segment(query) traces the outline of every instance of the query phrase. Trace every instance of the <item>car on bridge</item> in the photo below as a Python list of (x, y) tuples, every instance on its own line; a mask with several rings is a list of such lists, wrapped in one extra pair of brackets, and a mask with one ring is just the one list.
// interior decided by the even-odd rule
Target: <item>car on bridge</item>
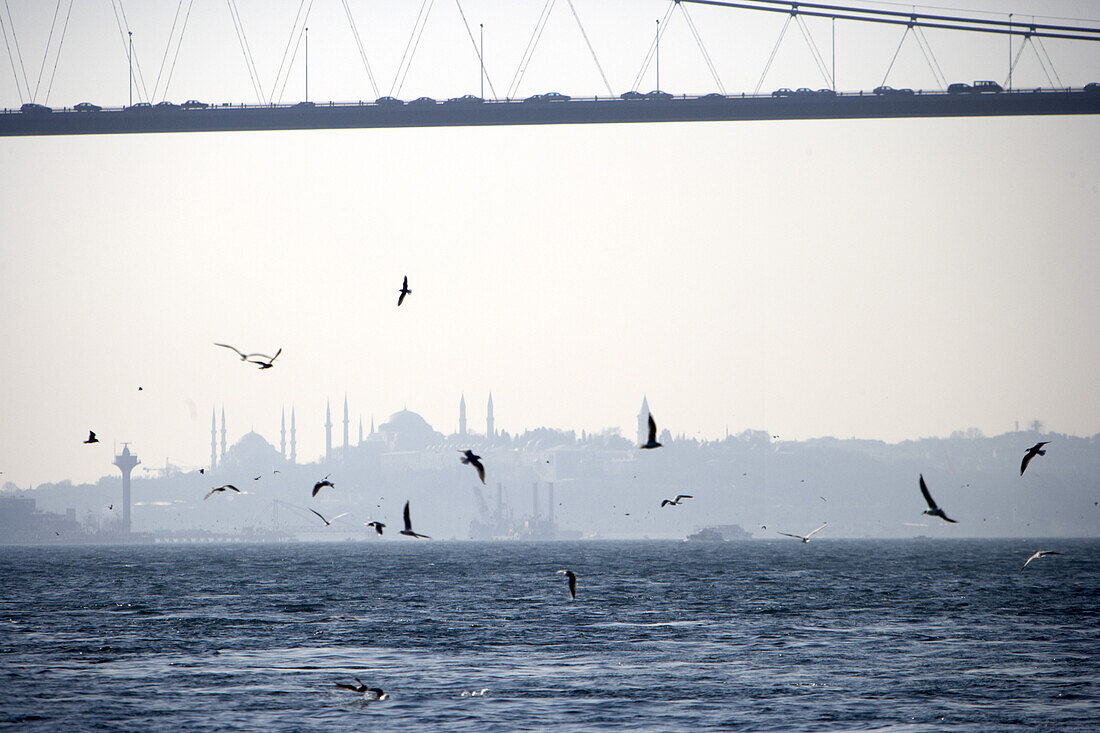
[(475, 95), (465, 95), (463, 96), (446, 100), (445, 104), (454, 105), (462, 105), (464, 106), (481, 104), (485, 101), (484, 99)]
[(774, 98), (788, 97), (792, 97), (794, 93), (791, 89), (787, 88), (781, 88), (772, 92), (771, 96)]
[(629, 101), (644, 100), (646, 97), (646, 95), (636, 91), (632, 90), (624, 93), (620, 95), (620, 99)]
[(955, 94), (972, 93), (973, 89), (970, 84), (964, 83), (951, 83), (947, 88), (947, 94)]
[(102, 110), (101, 106), (88, 102), (81, 102), (74, 106), (73, 110), (80, 112), (97, 112)]
[(124, 108), (124, 111), (144, 111), (149, 110), (153, 107), (150, 103), (146, 102), (139, 102)]
[(182, 109), (188, 109), (186, 110), (197, 109), (205, 109), (209, 107), (207, 103), (192, 99), (187, 101), (180, 105)]
[(645, 94), (645, 98), (650, 101), (668, 101), (673, 99), (673, 95), (669, 93), (659, 90), (655, 90)]
[(163, 101), (156, 104), (154, 109), (165, 111), (171, 111), (180, 109), (180, 106), (174, 103), (167, 101)]
[(998, 82), (986, 80), (988, 81), (974, 81), (972, 88), (973, 92), (978, 93), (999, 93), (1004, 91), (1002, 86)]
[(437, 104), (437, 101), (435, 99), (428, 97), (420, 97), (408, 102), (408, 106), (433, 106)]
[(1100, 94), (1100, 82), (1089, 82), (1083, 88), (1084, 93), (1096, 94)]
[(834, 89), (827, 88), (817, 89), (816, 95), (824, 97), (836, 97), (837, 95)]
[(375, 104), (379, 106), (403, 106), (404, 102), (401, 100), (391, 96), (383, 96), (375, 100)]
[(30, 114), (45, 113), (52, 112), (52, 108), (44, 105), (33, 103), (26, 103), (21, 106), (21, 112)]
[(914, 90), (907, 88), (895, 89), (891, 87), (883, 85), (875, 88), (873, 91), (874, 94), (880, 96), (910, 96), (914, 95)]
[(698, 98), (699, 101), (710, 102), (720, 102), (725, 101), (729, 98), (726, 95), (718, 93), (709, 93)]

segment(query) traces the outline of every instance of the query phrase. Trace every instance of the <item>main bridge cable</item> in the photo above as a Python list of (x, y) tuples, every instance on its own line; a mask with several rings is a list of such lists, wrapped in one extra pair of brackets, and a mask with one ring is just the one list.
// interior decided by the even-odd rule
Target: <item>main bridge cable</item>
[(489, 82), (490, 90), (493, 95), (494, 99), (498, 99), (495, 90), (484, 64), (484, 60), (482, 57), (481, 50), (475, 41), (463, 10), (458, 0), (455, 0), (458, 9), (479, 62), (481, 71), (484, 75), (486, 80)]
[[(894, 25), (914, 25), (926, 28), (950, 29), (1002, 35), (1028, 35), (1027, 31), (1019, 30), (1021, 24), (1014, 22), (960, 18), (949, 16), (917, 15), (918, 21), (896, 19), (889, 17), (868, 17), (867, 13), (912, 18), (911, 14), (807, 3), (791, 2), (784, 0), (747, 0), (756, 3), (781, 3), (786, 7), (769, 7), (722, 0), (679, 0), (685, 2), (722, 7), (782, 13), (790, 13), (795, 6), (800, 15)], [(1032, 36), (1070, 40), (1100, 41), (1100, 27), (1059, 26), (1036, 24)], [(818, 12), (804, 9), (809, 7), (830, 9), (835, 7), (838, 12)], [(947, 19), (952, 23), (929, 22), (920, 18), (932, 20)], [(862, 13), (866, 15), (846, 15), (841, 12)], [(976, 24), (972, 25), (960, 25), (963, 23)]]
[(43, 100), (43, 104), (48, 104), (49, 97), (52, 90), (52, 85), (55, 79), (57, 67), (59, 63), (61, 50), (66, 34), (69, 20), (74, 0), (70, 0), (69, 6), (67, 11), (55, 57), (55, 61), (52, 69), (50, 78), (45, 96)]
[(667, 11), (665, 15), (661, 20), (658, 31), (651, 42), (643, 61), (642, 65), (631, 86), (631, 90), (636, 91), (638, 90), (647, 71), (655, 56), (659, 41), (666, 31), (669, 25), (669, 20), (674, 9), (677, 3), (670, 3)]
[(173, 57), (173, 63), (169, 69), (169, 73), (165, 83), (163, 94), (163, 98), (166, 98), (169, 86), (174, 73), (174, 69), (177, 61), (179, 52), (182, 45), (182, 39), (185, 32), (191, 9), (194, 0), (190, 0), (188, 10), (185, 16), (184, 21), (176, 47), (175, 53)]
[(394, 96), (399, 94), (411, 65), (413, 56), (418, 46), (435, 0), (423, 0), (396, 74), (388, 96)]
[(354, 21), (350, 7), (347, 0), (342, 0), (343, 6), (355, 41), (373, 91), (374, 99), (379, 97), (379, 91), (365, 52), (361, 39)]
[(533, 55), (534, 50), (549, 18), (550, 11), (554, 4), (555, 0), (545, 0), (545, 2), (527, 45), (511, 82), (506, 92), (506, 99), (512, 98), (513, 94), (517, 93), (528, 63)]
[(614, 97), (614, 94), (591, 43), (574, 6), (573, 0), (566, 0), (577, 23), (583, 38), (591, 54), (600, 75), (610, 96)]
[[(16, 55), (20, 62), (20, 66), (23, 76), (23, 82), (26, 92), (26, 96), (29, 100), (31, 95), (27, 78), (25, 66), (18, 41), (13, 19), (11, 15), (9, 2), (5, 0), (5, 6), (8, 16), (8, 24), (12, 30), (12, 37), (16, 50)], [(12, 61), (13, 71), (18, 91), (19, 78), (14, 65), (14, 61)], [(20, 101), (23, 102), (23, 93), (20, 89)], [(7, 36), (5, 32), (5, 42), (7, 45)], [(10, 46), (8, 50), (10, 58)]]
[(262, 86), (247, 41), (243, 26), (243, 22), (240, 18), (234, 0), (226, 0), (240, 45), (245, 58), (246, 67), (259, 104), (265, 104), (262, 91)]
[(721, 81), (716, 68), (711, 59), (703, 43), (701, 36), (685, 6), (678, 0), (674, 0), (681, 10), (703, 56), (705, 62), (713, 77), (720, 92), (725, 95), (726, 91)]

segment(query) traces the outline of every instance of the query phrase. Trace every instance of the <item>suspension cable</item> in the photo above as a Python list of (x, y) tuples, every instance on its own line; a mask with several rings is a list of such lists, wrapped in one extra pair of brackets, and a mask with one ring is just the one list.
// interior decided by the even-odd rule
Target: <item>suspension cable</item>
[(573, 0), (566, 0), (569, 6), (581, 32), (583, 38), (592, 56), (598, 71), (607, 89), (610, 96), (614, 96), (614, 94), (595, 53), (594, 49), (582, 24), (578, 14), (574, 7)]
[(178, 22), (183, 0), (179, 0), (172, 24), (160, 67), (159, 68), (154, 87), (153, 99), (156, 98), (162, 76), (169, 51), (175, 34), (175, 30)]
[(377, 98), (380, 96), (376, 82), (371, 70), (361, 39), (354, 21), (350, 7), (347, 0), (342, 0), (346, 15), (355, 41), (373, 91), (374, 97)]
[(55, 78), (61, 51), (66, 34), (68, 24), (74, 0), (70, 0), (69, 5), (63, 26), (56, 53), (55, 60), (52, 70), (43, 104), (47, 104), (52, 90), (52, 85)]
[(302, 26), (302, 30), (298, 32), (297, 39), (295, 43), (294, 50), (291, 56), (290, 62), (287, 66), (286, 70), (286, 74), (283, 80), (283, 84), (280, 90), (278, 101), (281, 104), (285, 92), (285, 88), (289, 80), (300, 44), (308, 21), (308, 17), (314, 0), (310, 0), (309, 6), (307, 6), (305, 14), (303, 18)]
[(827, 86), (832, 87), (832, 81), (822, 55), (815, 44), (803, 19), (796, 15), (795, 20), (808, 46), (814, 61), (822, 74)]
[(496, 100), (496, 93), (484, 64), (484, 60), (472, 34), (471, 30), (461, 6), (459, 0), (455, 0), (461, 17), (466, 29), (472, 45), (479, 61), (481, 71), (485, 76), (486, 80), (489, 82), (490, 90)]
[(295, 32), (304, 7), (306, 0), (300, 0), (300, 4), (289, 35), (287, 44), (284, 51), (273, 85), (272, 91), (268, 98), (269, 101), (274, 99), (275, 92), (279, 87), (279, 80), (282, 76), (283, 71), (290, 48), (295, 39)]
[(1057, 73), (1052, 60), (1043, 43), (1041, 37), (1036, 37), (1039, 45), (1047, 59), (1055, 78), (1058, 83), (1058, 87), (1061, 88), (1062, 84), (1060, 78)]
[(676, 3), (670, 3), (668, 10), (662, 19), (658, 30), (650, 44), (642, 65), (631, 86), (631, 90), (637, 90), (640, 86), (647, 70), (655, 55), (660, 39), (667, 30), (672, 11), (674, 10)]
[[(139, 100), (143, 98), (147, 103), (150, 100), (141, 70), (140, 63), (136, 50), (132, 53), (132, 60), (137, 73), (137, 78), (139, 94)], [(130, 33), (130, 28), (123, 4), (123, 0), (117, 0), (118, 8), (121, 13), (123, 23), (125, 24), (127, 33)], [(126, 38), (124, 35), (123, 40), (125, 46), (126, 44)], [(111, 0), (113, 5), (115, 0)]]
[(687, 10), (687, 6), (681, 3), (677, 3), (679, 6), (703, 56), (706, 65), (711, 73), (720, 92), (725, 95), (726, 91), (719, 77), (717, 70), (712, 61), (704, 45), (700, 34)]
[(182, 44), (182, 39), (185, 32), (191, 9), (194, 0), (189, 0), (189, 5), (176, 47), (176, 50), (173, 58), (173, 62), (170, 68), (163, 92), (164, 98), (166, 98), (169, 86), (171, 81)]
[(396, 74), (388, 96), (394, 96), (400, 92), (412, 62), (412, 58), (418, 46), (431, 9), (434, 4), (434, 0), (423, 0)]
[(32, 103), (36, 100), (46, 62), (47, 60), (61, 2), (61, 0), (58, 1), (55, 7), (55, 12), (52, 19), (47, 44), (44, 51), (43, 59), (38, 76), (34, 93), (31, 98)]
[(4, 24), (2, 12), (0, 14), (0, 32), (3, 32), (5, 43), (12, 69), (18, 96), (19, 94), (20, 104), (22, 105), (24, 101), (22, 88), (19, 85), (19, 80), (11, 50), (7, 35), (6, 28)]
[(925, 57), (936, 79), (937, 83), (942, 91), (946, 91), (947, 81), (946, 76), (943, 72), (928, 40), (921, 27), (916, 27), (914, 34), (923, 53), (927, 49)]
[(549, 18), (550, 11), (554, 4), (555, 0), (545, 0), (545, 2), (527, 45), (511, 82), (506, 93), (506, 99), (510, 99), (517, 92), (528, 63), (533, 55), (534, 49)]
[(239, 12), (236, 7), (234, 0), (227, 0), (227, 6), (229, 9), (234, 26), (245, 60), (247, 70), (259, 104), (264, 104), (262, 86), (253, 60), (249, 48), (243, 26), (243, 22), (239, 17)]
[(793, 13), (788, 15), (774, 47), (754, 91), (754, 96), (758, 94), (761, 87), (778, 51), (783, 38), (794, 15)]
[(896, 60), (904, 42), (909, 33), (912, 29), (911, 25), (906, 27), (904, 32), (897, 48), (888, 67), (880, 86), (885, 84), (889, 74)]
[[(23, 82), (27, 98), (30, 99), (31, 95), (25, 67), (17, 37), (15, 26), (10, 10), (9, 0), (5, 0), (5, 5), (8, 15), (8, 23), (12, 30), (12, 37), (16, 50), (16, 54), (20, 62), (20, 66), (23, 76)], [(18, 88), (19, 77), (16, 74), (16, 83)], [(15, 73), (14, 64), (13, 62), (13, 73)], [(22, 101), (22, 92), (20, 96)]]

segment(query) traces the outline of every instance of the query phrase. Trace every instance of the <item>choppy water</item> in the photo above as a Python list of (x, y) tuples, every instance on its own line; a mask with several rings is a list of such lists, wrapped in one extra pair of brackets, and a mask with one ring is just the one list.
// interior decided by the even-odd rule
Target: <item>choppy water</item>
[[(334, 545), (0, 549), (0, 726), (29, 730), (503, 730), (557, 728), (580, 730), (798, 729), (981, 730), (1016, 728), (1097, 730), (1100, 713), (1100, 541), (848, 541), (823, 539), (804, 545), (794, 540), (707, 545), (667, 542), (488, 544), (415, 541)], [(394, 695), (392, 701), (369, 703), (334, 686), (355, 676)], [(578, 600), (569, 602), (565, 578), (553, 572), (566, 566), (578, 574)], [(1035, 549), (1060, 549), (1067, 555), (1021, 564)], [(487, 687), (484, 697), (461, 695)]]

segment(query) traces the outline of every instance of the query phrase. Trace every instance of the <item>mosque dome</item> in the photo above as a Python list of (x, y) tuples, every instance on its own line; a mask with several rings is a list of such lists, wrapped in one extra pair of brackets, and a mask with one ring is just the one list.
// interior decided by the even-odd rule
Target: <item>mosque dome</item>
[(379, 432), (383, 434), (391, 448), (395, 450), (418, 450), (441, 441), (443, 436), (432, 428), (423, 417), (416, 413), (408, 410), (401, 410), (391, 415), (388, 420), (379, 426)]
[(229, 448), (219, 464), (259, 471), (283, 464), (285, 460), (278, 450), (259, 434), (253, 431), (241, 437), (233, 446)]

